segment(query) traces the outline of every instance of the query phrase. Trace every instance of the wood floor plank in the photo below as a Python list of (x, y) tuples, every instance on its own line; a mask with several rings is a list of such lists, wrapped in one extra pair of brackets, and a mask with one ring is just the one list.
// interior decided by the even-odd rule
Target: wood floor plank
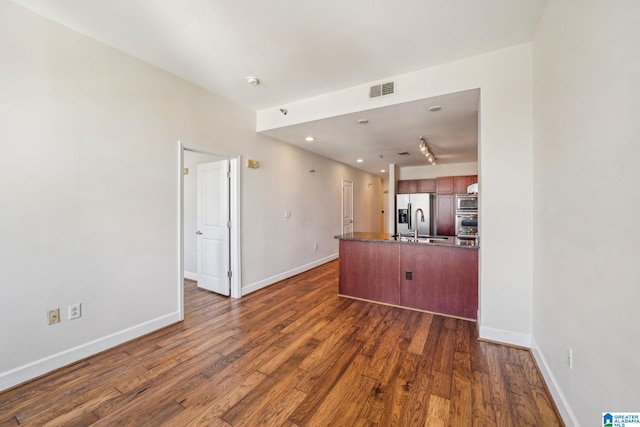
[(339, 261), (333, 261), (236, 300), (199, 289), (194, 281), (185, 281), (185, 320), (0, 394), (0, 426), (34, 425), (99, 426), (126, 425), (205, 426), (377, 426), (460, 425), (467, 426), (526, 425), (563, 426), (530, 352), (476, 340), (476, 323), (341, 297), (337, 295)]
[(472, 397), (472, 383), (473, 379), (471, 369), (470, 357), (469, 353), (455, 351), (454, 356), (454, 361), (453, 376), (451, 384), (451, 402), (450, 406), (451, 412), (450, 417), (451, 425), (460, 426), (469, 426), (473, 424)]
[(175, 416), (169, 419), (166, 425), (197, 426), (209, 425), (216, 422), (223, 413), (239, 401), (262, 381), (267, 377), (263, 374), (254, 370), (252, 374), (238, 382), (238, 377), (228, 377), (237, 381), (232, 381), (222, 382), (213, 387), (202, 387), (196, 397), (190, 400), (185, 408), (184, 402), (180, 404), (186, 409)]
[(428, 411), (425, 426), (432, 427), (445, 427), (449, 426), (450, 404), (449, 400), (437, 395), (432, 394), (429, 399)]

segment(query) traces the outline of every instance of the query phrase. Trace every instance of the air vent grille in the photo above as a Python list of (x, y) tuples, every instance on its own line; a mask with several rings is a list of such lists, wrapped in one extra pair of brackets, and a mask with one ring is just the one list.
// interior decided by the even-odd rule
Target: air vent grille
[(383, 83), (375, 85), (370, 87), (369, 97), (372, 98), (394, 94), (395, 92), (395, 81)]

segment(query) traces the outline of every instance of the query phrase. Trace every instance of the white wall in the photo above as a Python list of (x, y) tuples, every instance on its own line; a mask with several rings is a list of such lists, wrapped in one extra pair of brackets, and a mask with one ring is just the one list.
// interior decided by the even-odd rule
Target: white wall
[[(368, 83), (354, 87), (258, 112), (257, 127), (259, 131), (400, 103), (466, 90), (480, 88), (479, 135), (479, 180), (482, 186), (479, 227), (482, 238), (480, 250), (480, 331), (482, 337), (521, 345), (529, 345), (531, 336), (532, 246), (532, 59), (531, 43), (518, 46), (390, 78), (396, 80), (398, 90), (393, 96), (368, 99)], [(277, 108), (285, 108), (289, 111), (285, 118)]]
[[(257, 170), (242, 169), (242, 289), (255, 289), (277, 278), (336, 255), (337, 243), (332, 236), (340, 232), (340, 201), (341, 177), (354, 180), (356, 221), (362, 229), (379, 224), (379, 185), (374, 182), (378, 178), (256, 134), (255, 113), (229, 102), (151, 66), (33, 14), (10, 2), (0, 2), (0, 127), (4, 133), (0, 165), (0, 379), (0, 390), (178, 320), (179, 243), (178, 204), (179, 160), (178, 140), (259, 160), (264, 166)], [(83, 304), (82, 319), (67, 321), (66, 306), (79, 302)], [(63, 310), (62, 322), (48, 327), (45, 313), (56, 306)], [(286, 223), (281, 219), (283, 208), (292, 210), (292, 219)], [(366, 184), (372, 180), (378, 189), (369, 193)], [(311, 166), (319, 171), (314, 176), (307, 173)], [(312, 241), (320, 243), (318, 253), (313, 250)]]
[[(534, 41), (534, 219), (534, 344), (556, 388), (573, 414), (573, 421), (585, 426), (600, 425), (603, 411), (640, 411), (640, 346), (638, 326), (640, 322), (640, 253), (635, 230), (640, 208), (640, 200), (636, 195), (640, 181), (640, 101), (640, 1), (550, 0), (538, 28)], [(567, 347), (573, 348), (575, 369), (569, 370), (564, 361)]]
[(470, 162), (468, 163), (442, 164), (404, 167), (400, 168), (400, 180), (425, 179), (435, 178), (445, 176), (452, 176), (475, 175), (478, 173), (478, 162)]

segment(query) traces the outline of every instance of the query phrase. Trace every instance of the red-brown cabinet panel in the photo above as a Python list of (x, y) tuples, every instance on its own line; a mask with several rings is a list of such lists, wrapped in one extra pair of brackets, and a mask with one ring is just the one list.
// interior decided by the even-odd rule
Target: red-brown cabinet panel
[[(478, 306), (478, 251), (469, 249), (449, 247), (439, 247), (416, 245), (401, 245), (401, 305), (407, 307), (471, 319), (476, 319)], [(411, 279), (407, 279), (407, 271), (411, 272)]]
[(398, 181), (398, 194), (404, 194), (417, 193), (418, 191), (418, 181), (420, 180), (402, 180)]
[(352, 240), (340, 240), (339, 244), (340, 264), (339, 294), (396, 305), (400, 305), (400, 279), (399, 275), (400, 263), (400, 244), (390, 243), (367, 242)]
[(454, 194), (466, 194), (467, 192), (467, 188), (470, 183), (469, 182), (469, 177), (467, 176), (455, 176), (454, 179)]
[(418, 185), (418, 192), (421, 193), (435, 193), (436, 191), (436, 179), (432, 178), (433, 179), (420, 179)]
[(452, 194), (454, 189), (454, 176), (447, 176), (445, 177), (436, 177), (436, 190), (438, 194)]
[(455, 202), (454, 195), (438, 194), (436, 197), (436, 235), (451, 236), (455, 235)]

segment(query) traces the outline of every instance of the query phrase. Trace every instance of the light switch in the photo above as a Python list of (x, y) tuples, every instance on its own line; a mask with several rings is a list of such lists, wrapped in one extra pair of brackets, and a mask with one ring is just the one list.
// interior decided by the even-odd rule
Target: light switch
[(284, 212), (284, 216), (285, 218), (289, 218), (291, 217), (291, 213), (290, 210), (285, 210)]

